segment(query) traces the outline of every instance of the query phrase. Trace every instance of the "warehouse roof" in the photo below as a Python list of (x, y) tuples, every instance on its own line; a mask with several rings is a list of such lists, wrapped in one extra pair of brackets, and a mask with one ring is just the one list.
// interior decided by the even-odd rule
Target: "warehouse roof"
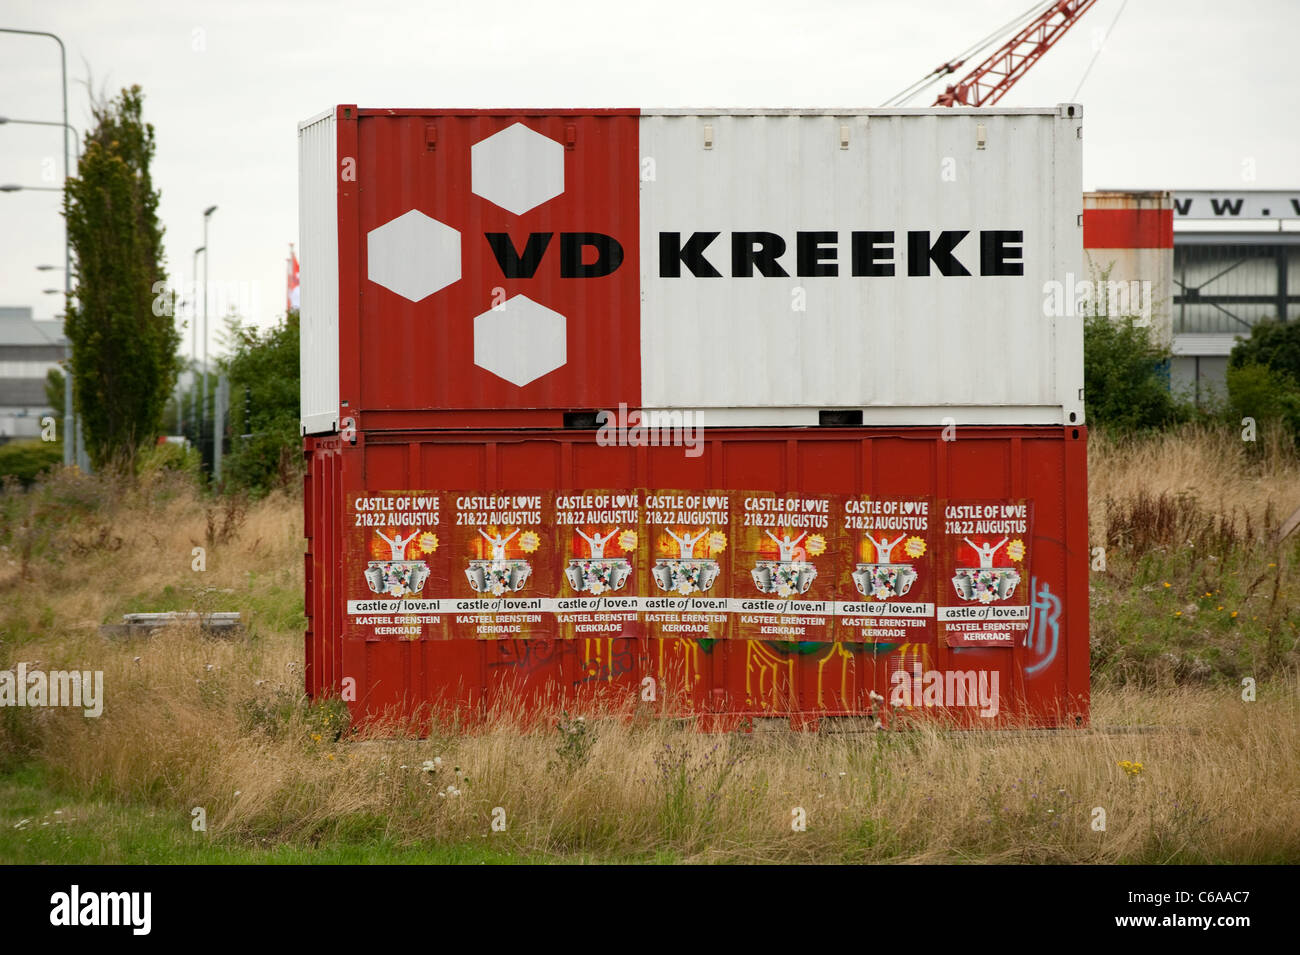
[(58, 345), (63, 339), (62, 326), (61, 322), (50, 320), (36, 320), (32, 318), (32, 311), (30, 307), (9, 306), (0, 306), (0, 345)]

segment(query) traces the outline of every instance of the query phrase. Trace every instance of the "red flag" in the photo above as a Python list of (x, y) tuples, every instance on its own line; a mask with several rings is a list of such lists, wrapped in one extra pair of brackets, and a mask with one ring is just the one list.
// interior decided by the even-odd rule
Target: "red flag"
[(299, 262), (291, 242), (290, 247), (291, 254), (287, 262), (287, 290), (286, 311), (298, 309), (300, 304)]

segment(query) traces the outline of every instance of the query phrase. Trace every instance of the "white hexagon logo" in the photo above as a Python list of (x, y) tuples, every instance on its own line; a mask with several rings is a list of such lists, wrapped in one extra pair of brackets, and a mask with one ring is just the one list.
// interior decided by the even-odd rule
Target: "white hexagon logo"
[(370, 231), (367, 237), (368, 278), (414, 303), (461, 279), (461, 237), (459, 231), (416, 210), (412, 210)]
[(471, 146), (472, 192), (519, 216), (564, 192), (564, 146), (518, 122)]
[(567, 360), (566, 317), (522, 295), (515, 295), (497, 307), (482, 313), (474, 318), (474, 360), (475, 364), (517, 386), (521, 387), (564, 365)]

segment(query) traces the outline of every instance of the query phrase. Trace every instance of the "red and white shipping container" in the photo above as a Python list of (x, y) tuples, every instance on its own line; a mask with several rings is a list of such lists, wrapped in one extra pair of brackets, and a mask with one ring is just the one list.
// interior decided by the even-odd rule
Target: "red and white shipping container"
[(826, 718), (935, 712), (975, 723), (1083, 724), (1088, 714), (1087, 518), (1081, 324), (1061, 289), (1082, 272), (1081, 109), (1068, 104), (1046, 109), (764, 110), (440, 110), (335, 108), (301, 125), (302, 413), (306, 452), (308, 691), (345, 694), (358, 720), (452, 708), (477, 713), (505, 693), (558, 702), (590, 692), (664, 705), (724, 728), (771, 716), (808, 726)]

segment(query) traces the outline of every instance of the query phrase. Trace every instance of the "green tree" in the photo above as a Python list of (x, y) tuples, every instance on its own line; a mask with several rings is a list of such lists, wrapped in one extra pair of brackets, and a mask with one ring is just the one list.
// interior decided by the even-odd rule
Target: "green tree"
[(301, 458), (299, 372), (299, 312), (290, 310), (282, 322), (263, 332), (231, 322), (226, 333), (232, 356), (222, 362), (230, 384), (230, 452), (223, 461), (223, 479), (227, 487), (261, 494), (283, 485), (300, 474)]
[(71, 369), (74, 376), (74, 407), (82, 419), (87, 449), (95, 466), (114, 459), (133, 460), (138, 447), (151, 442), (159, 431), (162, 413), (178, 373), (180, 334), (174, 325), (167, 296), (157, 294), (166, 281), (161, 227), (156, 214), (160, 195), (153, 187), (149, 166), (156, 150), (153, 126), (143, 121), (141, 88), (124, 89), (115, 100), (92, 103), (93, 127), (87, 134), (77, 176), (69, 180), (64, 202), (68, 233), (75, 255), (75, 294), (67, 309), (66, 331), (71, 344)]
[(1171, 393), (1166, 376), (1171, 352), (1152, 341), (1145, 327), (1135, 325), (1132, 317), (1111, 318), (1102, 313), (1084, 318), (1084, 395), (1088, 422), (1127, 431), (1162, 427), (1184, 419), (1188, 413)]
[(1237, 342), (1229, 357), (1229, 368), (1241, 368), (1248, 365), (1262, 365), (1295, 381), (1300, 381), (1300, 322), (1281, 322), (1271, 320), (1257, 323), (1252, 327), (1250, 337)]
[(65, 397), (65, 380), (63, 372), (57, 368), (50, 368), (47, 373), (44, 389), (47, 402), (53, 410), (61, 434), (63, 424)]

